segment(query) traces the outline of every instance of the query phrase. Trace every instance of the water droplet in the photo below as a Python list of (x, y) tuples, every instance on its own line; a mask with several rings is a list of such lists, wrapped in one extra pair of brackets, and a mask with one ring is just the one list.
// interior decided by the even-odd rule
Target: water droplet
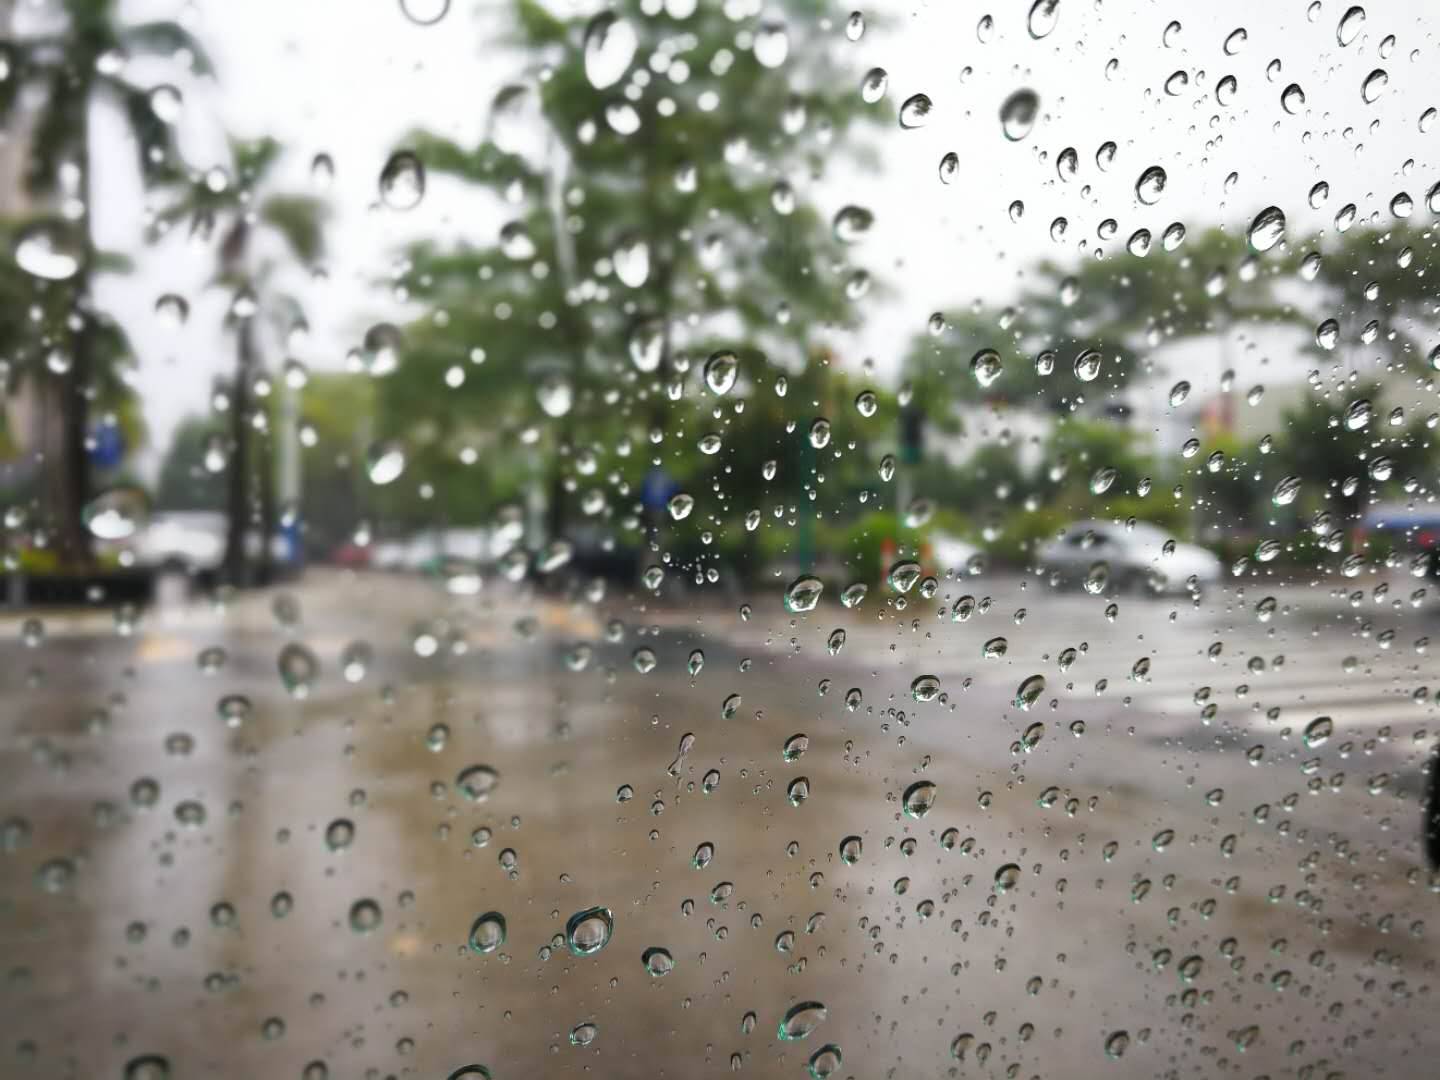
[(689, 517), (695, 505), (694, 497), (687, 493), (681, 492), (675, 494), (668, 500), (667, 508), (673, 520), (680, 521)]
[(348, 917), (349, 925), (354, 932), (365, 934), (371, 933), (381, 925), (383, 918), (381, 907), (376, 901), (367, 898), (355, 901), (350, 908)]
[(584, 34), (584, 66), (586, 76), (592, 87), (598, 90), (606, 89), (618, 82), (629, 69), (638, 45), (638, 38), (630, 23), (611, 12), (602, 12), (591, 19)]
[(1078, 170), (1078, 154), (1074, 147), (1066, 147), (1060, 151), (1056, 159), (1056, 169), (1059, 179), (1063, 182), (1070, 182), (1076, 177)]
[(918, 582), (923, 572), (921, 565), (913, 560), (901, 560), (892, 565), (887, 578), (888, 582), (893, 589), (900, 593), (908, 593), (913, 586)]
[(787, 799), (793, 807), (798, 807), (810, 797), (810, 782), (808, 777), (800, 776), (791, 781), (787, 788)]
[(1059, 0), (1035, 0), (1029, 12), (1027, 23), (1028, 32), (1033, 39), (1039, 40), (1049, 35), (1056, 27), (1059, 16)]
[(1242, 27), (1234, 30), (1224, 39), (1223, 50), (1226, 55), (1232, 56), (1238, 54), (1248, 40), (1248, 35), (1246, 29)]
[(455, 786), (466, 799), (473, 802), (485, 802), (494, 791), (500, 782), (500, 776), (497, 770), (487, 764), (476, 764), (463, 769), (456, 777)]
[(653, 977), (658, 978), (668, 975), (674, 968), (675, 962), (670, 952), (662, 947), (649, 947), (642, 954), (642, 963), (647, 973)]
[(448, 12), (450, 5), (450, 0), (400, 0), (400, 6), (403, 13), (414, 23), (421, 26), (429, 26), (438, 23)]
[(877, 67), (869, 70), (862, 79), (860, 89), (861, 99), (867, 104), (874, 104), (883, 98), (888, 88), (888, 73), (885, 69)]
[(1016, 864), (1010, 863), (1001, 866), (995, 873), (993, 879), (995, 892), (1003, 894), (1016, 887), (1021, 879), (1021, 868)]
[(1287, 475), (1276, 484), (1272, 496), (1272, 501), (1275, 506), (1284, 506), (1293, 503), (1299, 492), (1301, 485), (1301, 477), (1293, 475)]
[(862, 11), (851, 11), (845, 25), (845, 35), (848, 41), (859, 41), (865, 32), (865, 21)]
[(802, 575), (793, 581), (785, 593), (784, 604), (786, 610), (792, 613), (805, 613), (815, 609), (823, 591), (823, 581), (812, 575)]
[(410, 151), (398, 151), (389, 158), (381, 172), (379, 180), (380, 195), (384, 204), (393, 210), (406, 211), (413, 209), (423, 200), (426, 186), (425, 170), (418, 157)]
[(832, 427), (829, 421), (824, 418), (817, 418), (812, 423), (808, 432), (808, 438), (811, 445), (817, 449), (822, 449), (830, 443)]
[(1100, 352), (1093, 350), (1084, 350), (1075, 359), (1073, 368), (1075, 376), (1083, 382), (1091, 382), (1099, 375), (1102, 358)]
[(959, 159), (957, 153), (952, 151), (944, 154), (941, 159), (938, 168), (938, 174), (941, 182), (947, 185), (953, 183), (958, 175)]
[(1025, 679), (1018, 686), (1014, 700), (1014, 704), (1020, 709), (1028, 711), (1045, 691), (1046, 681), (1043, 675), (1036, 674)]
[(1238, 89), (1238, 81), (1234, 75), (1225, 75), (1217, 82), (1215, 92), (1217, 103), (1223, 106), (1227, 106), (1233, 101)]
[(1310, 722), (1304, 730), (1303, 737), (1305, 745), (1309, 748), (1315, 748), (1321, 746), (1333, 735), (1334, 729), (1333, 720), (1327, 716), (1320, 716)]
[(1328, 351), (1334, 349), (1338, 341), (1339, 333), (1339, 323), (1334, 319), (1327, 319), (1318, 325), (1315, 332), (1315, 343), (1321, 348)]
[(1271, 206), (1259, 212), (1253, 220), (1247, 232), (1247, 241), (1256, 252), (1267, 252), (1284, 238), (1286, 226), (1285, 214), (1277, 206)]
[(589, 1022), (584, 1022), (573, 1027), (568, 1037), (572, 1046), (583, 1047), (592, 1043), (598, 1034), (598, 1026)]
[(1039, 97), (1033, 90), (1022, 88), (1009, 95), (1002, 104), (1000, 112), (1000, 119), (1004, 136), (1011, 141), (1022, 141), (1032, 132), (1037, 117), (1040, 104)]
[(1301, 87), (1295, 83), (1291, 83), (1282, 91), (1281, 104), (1285, 112), (1293, 115), (1297, 113), (1304, 107), (1306, 100), (1305, 95)]
[(1156, 164), (1145, 169), (1138, 178), (1135, 187), (1136, 196), (1142, 204), (1152, 205), (1159, 201), (1166, 187), (1168, 178), (1164, 169)]
[(371, 482), (378, 486), (388, 485), (400, 477), (404, 471), (406, 463), (406, 455), (403, 446), (396, 440), (384, 440), (371, 445), (367, 452), (366, 459), (367, 474)]
[(291, 642), (282, 647), (277, 657), (277, 666), (282, 683), (289, 694), (298, 701), (308, 697), (319, 671), (319, 661), (309, 648), (297, 642)]
[(1170, 96), (1179, 96), (1189, 87), (1189, 77), (1187, 72), (1183, 70), (1177, 70), (1167, 77), (1163, 85), (1165, 93)]
[(1347, 9), (1341, 17), (1337, 25), (1336, 35), (1338, 44), (1342, 47), (1346, 47), (1352, 44), (1361, 31), (1366, 15), (1364, 8), (1358, 5), (1353, 5)]
[(899, 124), (902, 129), (910, 130), (922, 127), (927, 123), (933, 110), (933, 104), (930, 98), (924, 93), (916, 93), (907, 99), (900, 108), (898, 118)]
[(828, 1013), (826, 1007), (819, 1002), (807, 1001), (795, 1005), (788, 1009), (779, 1024), (777, 1035), (783, 1041), (797, 1041), (805, 1039), (822, 1023), (826, 1020)]
[(1388, 73), (1383, 69), (1373, 69), (1365, 78), (1362, 83), (1362, 99), (1368, 104), (1372, 104), (1384, 93), (1389, 81)]
[(833, 1043), (822, 1046), (811, 1055), (807, 1063), (807, 1071), (814, 1080), (828, 1080), (841, 1068), (843, 1056), (839, 1046)]
[(489, 911), (477, 917), (471, 925), (467, 942), (470, 949), (477, 954), (484, 955), (495, 952), (506, 942), (507, 926), (504, 916), (495, 911)]
[(597, 953), (607, 945), (613, 932), (613, 917), (610, 909), (603, 907), (593, 907), (578, 912), (571, 916), (567, 922), (565, 934), (568, 949), (574, 956), (588, 956)]
[(857, 582), (846, 587), (841, 594), (842, 605), (847, 608), (855, 608), (863, 601), (868, 592), (868, 584)]
[(23, 227), (16, 236), (14, 256), (17, 265), (32, 276), (51, 281), (67, 280), (79, 272), (83, 250), (83, 237), (73, 228), (59, 222), (40, 222)]
[(852, 865), (858, 861), (862, 853), (863, 847), (863, 842), (860, 836), (851, 835), (844, 838), (840, 843), (838, 851), (842, 862), (848, 865)]
[(1104, 1053), (1110, 1060), (1118, 1060), (1125, 1054), (1130, 1042), (1130, 1037), (1127, 1031), (1117, 1030), (1106, 1037), (1104, 1044)]
[(753, 44), (753, 52), (757, 61), (766, 69), (775, 69), (782, 65), (788, 56), (789, 40), (787, 29), (783, 24), (776, 22), (767, 22), (760, 25), (755, 34)]
[(933, 700), (939, 695), (941, 688), (940, 680), (935, 675), (919, 675), (912, 681), (910, 689), (912, 697), (918, 702), (925, 703)]
[(727, 394), (735, 384), (738, 372), (738, 358), (733, 352), (721, 350), (711, 354), (704, 367), (704, 379), (711, 392), (720, 395)]
[(908, 786), (902, 796), (902, 808), (906, 816), (918, 820), (924, 818), (933, 806), (938, 794), (936, 785), (928, 781), (918, 781)]
[(837, 239), (843, 243), (850, 244), (856, 243), (866, 235), (874, 223), (874, 214), (867, 209), (853, 205), (847, 205), (837, 212), (833, 220), (833, 232)]

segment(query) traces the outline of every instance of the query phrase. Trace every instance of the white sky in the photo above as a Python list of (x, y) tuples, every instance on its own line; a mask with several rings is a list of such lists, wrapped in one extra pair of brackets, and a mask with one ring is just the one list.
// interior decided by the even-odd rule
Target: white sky
[[(1095, 226), (1108, 216), (1121, 224), (1112, 248), (1142, 225), (1156, 235), (1175, 219), (1195, 230), (1216, 222), (1239, 228), (1271, 202), (1285, 210), (1293, 231), (1322, 226), (1347, 201), (1385, 220), (1392, 195), (1408, 190), (1423, 222), (1425, 193), (1435, 180), (1440, 121), (1422, 135), (1416, 121), (1440, 99), (1435, 72), (1440, 5), (1424, 0), (1372, 1), (1361, 35), (1346, 49), (1336, 43), (1336, 24), (1350, 3), (1322, 0), (1311, 22), (1308, 0), (1209, 0), (1205, 4), (1132, 0), (1061, 0), (1058, 29), (1038, 42), (1025, 31), (1030, 0), (935, 0), (861, 7), (889, 24), (850, 45), (840, 33), (850, 3), (835, 6), (833, 32), (860, 72), (877, 65), (890, 71), (889, 115), (913, 92), (925, 91), (936, 105), (927, 126), (910, 132), (893, 125), (875, 133), (885, 164), (870, 176), (838, 165), (813, 194), (828, 212), (848, 202), (872, 207), (877, 223), (854, 257), (894, 286), (888, 301), (868, 301), (866, 329), (836, 342), (843, 357), (873, 356), (881, 372), (891, 372), (931, 311), (979, 298), (1002, 302), (1016, 293), (1026, 265), (1043, 255), (1063, 260), (1096, 248)], [(423, 233), (491, 239), (502, 219), (483, 194), (432, 183), (423, 206), (403, 215), (376, 206), (377, 175), (400, 135), (419, 124), (473, 142), (482, 129), (494, 91), (515, 72), (514, 59), (486, 44), (493, 22), (470, 0), (455, 0), (436, 26), (417, 27), (400, 11), (400, 0), (136, 0), (127, 7), (137, 17), (181, 17), (208, 44), (219, 71), (218, 89), (185, 85), (184, 144), (196, 165), (215, 159), (214, 131), (274, 135), (291, 149), (278, 177), (289, 188), (306, 191), (311, 157), (328, 152), (336, 162), (328, 281), (289, 283), (305, 300), (313, 331), (305, 360), (315, 368), (335, 368), (386, 300), (376, 287), (405, 238)], [(180, 417), (205, 410), (210, 380), (230, 366), (230, 345), (215, 331), (228, 298), (206, 291), (210, 255), (181, 241), (141, 255), (138, 272), (107, 287), (106, 300), (125, 319), (142, 364), (140, 385), (157, 452)], [(143, 197), (120, 148), (107, 146), (97, 193), (96, 220), (109, 247), (139, 251)], [(1018, 144), (1003, 139), (997, 115), (1002, 99), (1024, 85), (1040, 94), (1043, 114), (1032, 135)], [(153, 314), (154, 299), (170, 291), (192, 300), (190, 325), (181, 334), (162, 332)], [(1170, 184), (1157, 206), (1141, 206), (1132, 194), (1135, 178), (1152, 163), (1166, 168)], [(1389, 72), (1388, 91), (1372, 105), (1361, 100), (1360, 83), (1377, 66)], [(1054, 158), (1067, 145), (1079, 150), (1079, 177), (1064, 185), (1056, 177)], [(1308, 99), (1298, 116), (1280, 109), (1281, 89), (1293, 80)], [(1330, 203), (1317, 214), (1308, 208), (1305, 194), (1318, 178), (1331, 183)], [(951, 149), (960, 154), (960, 178), (942, 186), (936, 164)], [(1228, 109), (1215, 104), (1214, 85), (1233, 73), (1240, 91)], [(1111, 170), (1100, 173), (1094, 150), (1108, 139), (1120, 146)], [(1243, 25), (1249, 40), (1234, 58), (1222, 53), (1224, 37)], [(1188, 91), (1168, 97), (1161, 86), (1173, 71), (1189, 74)], [(1049, 239), (1049, 222), (1061, 213), (1071, 221), (1063, 246)], [(1242, 388), (1259, 357), (1234, 350)], [(994, 16), (994, 35), (981, 44), (975, 26), (986, 12)], [(1012, 224), (1006, 210), (1014, 198), (1026, 203), (1024, 219)], [(1205, 394), (1214, 362), (1202, 363), (1196, 393)], [(1173, 18), (1184, 24), (1168, 48), (1162, 31)], [(1275, 355), (1276, 367), (1295, 373), (1293, 357)], [(1276, 58), (1284, 70), (1271, 81), (1265, 67)], [(1232, 170), (1240, 177), (1227, 195), (1221, 185)], [(1397, 41), (1382, 59), (1381, 40), (1391, 33)], [(588, 13), (599, 4), (555, 4)]]

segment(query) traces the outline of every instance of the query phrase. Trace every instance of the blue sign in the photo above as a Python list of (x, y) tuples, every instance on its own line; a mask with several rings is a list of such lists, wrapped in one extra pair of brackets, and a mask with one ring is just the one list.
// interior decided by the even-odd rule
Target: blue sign
[(648, 510), (659, 511), (664, 509), (672, 496), (678, 492), (678, 484), (660, 467), (653, 467), (645, 474), (640, 493), (642, 505)]
[(96, 428), (93, 432), (93, 445), (90, 451), (90, 457), (93, 464), (100, 468), (113, 468), (121, 462), (125, 453), (125, 445), (123, 436), (117, 424), (107, 423)]

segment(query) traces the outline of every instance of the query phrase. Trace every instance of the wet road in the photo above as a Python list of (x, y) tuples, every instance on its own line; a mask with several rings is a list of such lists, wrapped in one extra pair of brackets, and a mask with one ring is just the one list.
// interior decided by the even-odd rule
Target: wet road
[[(513, 594), (451, 599), (427, 583), (315, 572), (303, 585), (230, 603), (159, 608), (124, 635), (103, 615), (45, 617), (45, 640), (26, 646), (17, 619), (0, 629), (6, 707), (0, 742), (1, 1075), (123, 1077), (127, 1062), (159, 1054), (174, 1077), (303, 1075), (446, 1076), (472, 1062), (511, 1076), (798, 1076), (826, 1043), (844, 1053), (834, 1076), (1427, 1076), (1440, 1049), (1432, 997), (1440, 895), (1418, 847), (1420, 772), (1437, 726), (1426, 638), (1436, 619), (1403, 581), (1352, 604), (1326, 587), (1219, 591), (1198, 609), (1186, 601), (1121, 597), (1112, 620), (1104, 599), (979, 578), (897, 611), (874, 594), (854, 612), (827, 602), (803, 617), (758, 594), (747, 622), (731, 606), (564, 603)], [(614, 934), (599, 953), (578, 957), (565, 947), (566, 919), (594, 905), (611, 909)], [(292, 641), (312, 650), (321, 666), (306, 696), (286, 692), (276, 657)], [(806, 1039), (776, 1037), (787, 1008), (823, 1002), (826, 1017)], [(466, 946), (475, 918), (503, 914), (506, 941), (485, 956)], [(903, 792), (922, 780), (935, 784), (934, 805), (919, 819), (902, 811)], [(1020, 682), (1041, 673), (1047, 683), (1028, 710), (1013, 704)], [(994, 600), (957, 622), (950, 606), (964, 590)], [(456, 778), (474, 764), (499, 776), (468, 796)], [(667, 949), (675, 968), (655, 978), (641, 962), (647, 948)], [(225, 695), (243, 695), (250, 708), (233, 728), (220, 716)], [(939, 680), (936, 699), (916, 702), (910, 687), (923, 674)], [(225, 662), (207, 674), (196, 658), (217, 647)], [(276, 618), (277, 595), (297, 603), (298, 619)], [(809, 745), (788, 763), (782, 748), (803, 733)], [(847, 836), (862, 840), (853, 864), (838, 855)]]

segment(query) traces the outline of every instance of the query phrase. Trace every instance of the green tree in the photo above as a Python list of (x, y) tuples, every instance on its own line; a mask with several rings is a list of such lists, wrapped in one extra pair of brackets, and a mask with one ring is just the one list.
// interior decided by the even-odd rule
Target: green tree
[[(161, 21), (126, 24), (120, 21), (118, 0), (61, 0), (42, 9), (26, 8), (14, 14), (1, 47), (10, 75), (0, 83), (0, 123), (9, 131), (28, 131), (26, 184), (31, 193), (51, 201), (55, 210), (28, 222), (15, 247), (17, 262), (37, 277), (44, 317), (34, 326), (22, 367), (25, 374), (40, 378), (60, 417), (58, 435), (46, 449), (54, 523), (60, 551), (71, 560), (88, 561), (91, 548), (82, 518), (90, 483), (87, 443), (91, 405), (99, 396), (115, 391), (117, 365), (129, 351), (122, 330), (94, 306), (93, 288), (96, 275), (117, 265), (95, 249), (89, 208), (93, 185), (92, 120), (99, 103), (113, 104), (136, 140), (142, 173), (148, 182), (169, 174), (174, 165), (171, 131), (152, 106), (149, 90), (128, 79), (126, 61), (145, 56), (184, 56), (194, 74), (207, 74), (210, 64), (199, 44), (177, 22)], [(22, 104), (33, 90), (40, 94), (40, 105), (21, 119)]]
[[(487, 138), (472, 148), (421, 131), (404, 143), (433, 177), (444, 173), (496, 192), (508, 218), (494, 244), (477, 248), (423, 243), (411, 249), (402, 288), (428, 312), (405, 328), (401, 370), (379, 382), (379, 433), (402, 436), (426, 478), (443, 477), (466, 448), (479, 455), (487, 489), (499, 499), (544, 471), (549, 533), (560, 535), (577, 510), (630, 522), (641, 478), (658, 457), (677, 472), (707, 432), (720, 434), (724, 448), (689, 480), (730, 467), (727, 495), (745, 502), (764, 489), (759, 464), (800, 443), (820, 407), (807, 388), (828, 381), (813, 348), (816, 327), (851, 325), (865, 277), (847, 258), (845, 241), (868, 225), (869, 211), (854, 207), (835, 223), (812, 202), (807, 188), (844, 146), (849, 127), (884, 107), (864, 105), (831, 44), (813, 25), (831, 10), (816, 0), (785, 0), (788, 38), (753, 16), (735, 20), (708, 4), (679, 19), (629, 0), (592, 19), (556, 16), (532, 0), (516, 0), (510, 8), (510, 40), (524, 66), (494, 101)], [(739, 366), (733, 390), (703, 376), (708, 356), (733, 349)], [(795, 498), (808, 478), (797, 467), (784, 481)]]
[[(216, 283), (232, 296), (225, 322), (236, 338), (236, 361), (228, 392), (229, 435), (226, 470), (227, 539), (224, 566), (226, 580), (240, 585), (250, 578), (245, 538), (258, 514), (262, 535), (270, 536), (274, 509), (269, 495), (273, 469), (267, 440), (255, 454), (254, 437), (257, 419), (267, 414), (255, 406), (255, 381), (263, 375), (256, 321), (267, 313), (280, 323), (293, 322), (300, 308), (294, 299), (273, 289), (277, 255), (261, 246), (267, 235), (280, 239), (284, 256), (312, 269), (323, 253), (324, 204), (313, 196), (265, 191), (271, 172), (282, 153), (279, 142), (264, 136), (253, 141), (230, 140), (234, 179), (216, 183), (213, 171), (193, 178), (176, 193), (176, 199), (156, 216), (155, 228), (161, 232), (183, 222), (202, 235), (218, 234)], [(252, 491), (259, 477), (259, 507)], [(268, 542), (262, 549), (268, 558)]]
[[(1300, 320), (1294, 309), (1276, 297), (1274, 284), (1288, 264), (1250, 252), (1243, 237), (1215, 227), (1191, 234), (1172, 252), (1155, 240), (1144, 255), (1124, 248), (1098, 260), (1086, 254), (1064, 265), (1046, 260), (1026, 275), (1031, 283), (1013, 304), (1001, 310), (975, 305), (948, 316), (914, 339), (904, 362), (905, 375), (917, 388), (917, 399), (953, 403), (959, 407), (984, 402), (1060, 414), (1115, 400), (1136, 377), (1147, 373), (1148, 354), (1168, 341), (1191, 337), (1224, 335), (1236, 324), (1296, 326)], [(1085, 380), (1077, 370), (1076, 358), (1091, 351), (1099, 355), (1098, 373)], [(975, 358), (987, 349), (998, 355), (999, 372)], [(944, 424), (946, 407), (942, 406), (932, 418)]]
[(218, 479), (206, 464), (214, 440), (219, 433), (213, 421), (203, 417), (189, 417), (176, 428), (161, 464), (155, 487), (154, 502), (157, 509), (170, 511), (193, 510), (221, 510), (224, 505), (224, 491)]

